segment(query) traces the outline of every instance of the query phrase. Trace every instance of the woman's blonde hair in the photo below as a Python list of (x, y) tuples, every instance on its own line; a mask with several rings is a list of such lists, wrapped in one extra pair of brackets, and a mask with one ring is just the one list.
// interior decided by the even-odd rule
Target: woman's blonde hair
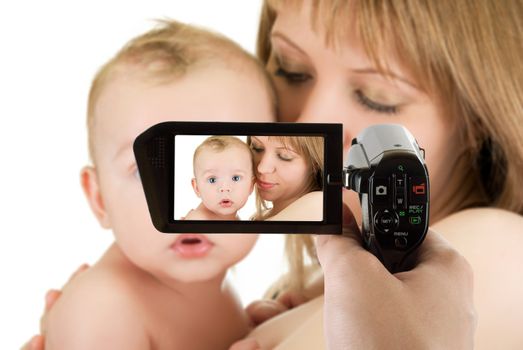
[[(523, 72), (521, 61), (523, 54), (523, 2), (519, 0), (494, 1), (490, 0), (461, 1), (451, 0), (425, 1), (357, 0), (312, 0), (311, 13), (311, 25), (316, 31), (318, 24), (325, 30), (325, 42), (329, 45), (340, 45), (351, 28), (355, 28), (355, 33), (377, 68), (384, 72), (387, 64), (383, 59), (391, 54), (401, 58), (404, 65), (413, 75), (422, 88), (433, 93), (444, 103), (446, 116), (457, 121), (459, 135), (465, 150), (460, 160), (465, 167), (465, 174), (480, 185), (476, 189), (482, 196), (484, 205), (493, 206), (523, 214)], [(257, 55), (265, 64), (271, 55), (270, 34), (280, 6), (290, 6), (299, 9), (302, 4), (302, 0), (264, 0), (258, 35)], [(304, 259), (295, 257), (296, 252), (288, 251), (291, 259)]]
[[(292, 149), (305, 159), (309, 170), (309, 177), (303, 190), (303, 194), (309, 193), (313, 191), (323, 191), (324, 157), (324, 140), (322, 137), (298, 136), (269, 136), (281, 143), (285, 147)], [(304, 284), (305, 268), (303, 250), (310, 257), (315, 257), (314, 248), (310, 235), (300, 234), (295, 235), (286, 235), (285, 238), (286, 255), (295, 258), (289, 260), (289, 270), (295, 274), (296, 277), (282, 282), (289, 285), (284, 286), (295, 291), (301, 289)], [(269, 212), (269, 207), (266, 201), (261, 198), (256, 187), (255, 193), (256, 197), (256, 211), (255, 220), (261, 220), (267, 219)], [(271, 294), (274, 289), (276, 291), (284, 287), (279, 285), (271, 289), (268, 293)], [(247, 137), (247, 145), (252, 146), (251, 137)]]

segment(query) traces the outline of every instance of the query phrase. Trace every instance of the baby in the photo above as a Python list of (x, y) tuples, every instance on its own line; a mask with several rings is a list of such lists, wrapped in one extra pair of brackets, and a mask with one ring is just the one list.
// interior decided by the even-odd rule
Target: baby
[(200, 205), (186, 215), (185, 220), (239, 220), (237, 213), (245, 204), (254, 187), (253, 159), (249, 146), (238, 138), (231, 136), (213, 136), (208, 138), (196, 148), (193, 159), (194, 178), (190, 181), (196, 194), (202, 201)]
[[(201, 29), (174, 22), (164, 22), (162, 26), (132, 40), (98, 72), (91, 87), (88, 106), (88, 127), (89, 147), (93, 165), (85, 167), (81, 173), (81, 182), (90, 207), (102, 227), (113, 230), (115, 241), (94, 266), (76, 278), (64, 288), (62, 296), (47, 316), (46, 349), (193, 349), (226, 349), (235, 341), (245, 336), (249, 330), (249, 321), (239, 301), (225, 279), (227, 269), (247, 255), (257, 239), (257, 235), (197, 234), (164, 234), (157, 231), (151, 223), (132, 148), (135, 137), (152, 125), (169, 120), (198, 121), (244, 121), (267, 122), (274, 121), (275, 100), (266, 72), (254, 58), (228, 39)], [(245, 172), (243, 194), (238, 197), (224, 197), (223, 206), (240, 204), (252, 188), (252, 160), (243, 147), (232, 145), (230, 151), (243, 154), (241, 168)], [(196, 176), (195, 186), (205, 202), (202, 185)], [(214, 151), (205, 148), (198, 158), (205, 161), (205, 154)], [(234, 215), (236, 208), (215, 215)], [(201, 168), (197, 159), (197, 171), (205, 171), (204, 161)]]

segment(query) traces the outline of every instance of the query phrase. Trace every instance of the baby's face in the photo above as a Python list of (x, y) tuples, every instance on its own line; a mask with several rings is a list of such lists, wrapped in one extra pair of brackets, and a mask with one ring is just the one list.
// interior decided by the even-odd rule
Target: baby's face
[(221, 151), (217, 151), (207, 148), (202, 150), (198, 155), (195, 164), (195, 182), (193, 182), (193, 186), (196, 193), (201, 199), (206, 208), (216, 214), (223, 216), (229, 216), (234, 214), (244, 206), (253, 189), (254, 179), (251, 153), (247, 146), (243, 147), (232, 145)]
[(143, 190), (138, 174), (132, 146), (137, 135), (156, 123), (167, 121), (194, 121), (269, 122), (274, 120), (268, 92), (262, 82), (253, 74), (239, 73), (223, 68), (211, 67), (193, 71), (169, 84), (155, 85), (139, 79), (133, 69), (128, 69), (122, 74), (118, 74), (104, 89), (95, 108), (94, 137), (94, 155), (96, 166), (95, 182), (100, 192), (89, 198), (91, 205), (98, 200), (100, 209), (97, 216), (102, 226), (113, 230), (117, 243), (127, 257), (136, 265), (163, 280), (176, 280), (185, 282), (210, 280), (222, 276), (226, 269), (240, 260), (249, 252), (256, 239), (256, 235), (214, 235), (200, 236), (200, 241), (206, 243), (207, 250), (202, 250), (205, 254), (195, 256), (180, 254), (183, 244), (195, 244), (192, 240), (180, 239), (181, 235), (160, 233), (152, 225)]

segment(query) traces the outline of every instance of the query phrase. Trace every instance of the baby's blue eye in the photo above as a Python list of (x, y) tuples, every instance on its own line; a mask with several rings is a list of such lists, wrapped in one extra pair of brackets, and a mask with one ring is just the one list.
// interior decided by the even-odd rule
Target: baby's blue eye
[(208, 178), (207, 182), (212, 184), (216, 183), (217, 180), (216, 177), (211, 177), (209, 178)]
[(237, 182), (241, 180), (241, 176), (237, 175), (236, 175), (232, 177), (232, 180), (235, 182)]

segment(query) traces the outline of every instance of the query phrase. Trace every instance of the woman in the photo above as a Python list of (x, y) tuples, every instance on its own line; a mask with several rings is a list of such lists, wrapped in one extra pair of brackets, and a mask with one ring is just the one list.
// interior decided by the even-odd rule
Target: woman
[[(323, 217), (322, 208), (323, 204), (322, 187), (323, 183), (324, 155), (323, 137), (277, 136), (253, 136), (247, 138), (247, 143), (252, 150), (255, 165), (256, 183), (256, 205), (257, 209), (256, 218), (260, 220), (274, 220), (321, 221)], [(305, 207), (307, 216), (302, 215)]]
[[(470, 262), (475, 274), (475, 299), (480, 321), (475, 339), (477, 348), (521, 348), (523, 339), (517, 328), (523, 320), (523, 304), (520, 300), (523, 290), (523, 280), (519, 277), (523, 262), (518, 250), (522, 243), (523, 211), (523, 187), (521, 181), (523, 170), (523, 104), (521, 86), (523, 78), (518, 57), (522, 54), (523, 7), (516, 1), (506, 1), (501, 7), (489, 1), (476, 1), (472, 3), (446, 1), (428, 2), (355, 1), (289, 2), (268, 0), (264, 4), (258, 44), (259, 56), (272, 74), (280, 102), (280, 116), (284, 121), (339, 122), (344, 124), (345, 146), (365, 127), (377, 123), (401, 123), (411, 130), (426, 151), (426, 159), (431, 179), (431, 229), (445, 235)], [(331, 268), (338, 274), (355, 272), (342, 270), (347, 264), (330, 265), (322, 257), (323, 249), (320, 244), (318, 253), (326, 278), (325, 295), (329, 296), (329, 288), (339, 288), (340, 281), (329, 278)], [(357, 200), (353, 193), (345, 192), (344, 199), (357, 218), (361, 217)], [(395, 276), (401, 281), (423, 269), (419, 268)], [(334, 305), (327, 298), (325, 308), (326, 316)], [(308, 334), (304, 327), (295, 333)], [(358, 287), (347, 282), (346, 289)], [(268, 342), (261, 333), (260, 343)], [(288, 338), (280, 343), (289, 346)], [(290, 282), (297, 274), (290, 273)], [(492, 234), (493, 229), (503, 236)]]
[[(520, 58), (522, 54), (523, 10), (520, 2), (506, 0), (503, 5), (487, 0), (470, 2), (450, 1), (416, 2), (339, 1), (264, 3), (260, 33), (259, 52), (274, 80), (281, 103), (280, 112), (282, 121), (344, 122), (345, 146), (364, 127), (375, 123), (394, 122), (404, 124), (425, 148), (431, 181), (431, 230), (422, 246), (419, 265), (411, 271), (391, 276), (372, 255), (363, 250), (354, 231), (354, 218), (346, 211), (347, 237), (319, 236), (315, 247), (325, 278), (325, 302), (318, 298), (290, 312), (301, 321), (288, 328), (276, 328), (270, 336), (279, 337), (280, 348), (299, 348), (298, 340), (306, 341), (305, 349), (319, 343), (323, 314), (327, 345), (332, 348), (471, 348), (473, 343), (474, 320), (471, 291), (472, 278), (466, 262), (434, 232), (439, 232), (452, 242), (471, 263), (476, 277), (475, 297), (480, 318), (475, 340), (478, 347), (521, 348), (520, 334), (515, 328), (522, 323), (523, 310), (519, 297), (523, 292), (520, 270), (523, 266), (518, 248), (523, 244), (522, 225), (523, 197), (520, 177), (523, 161), (522, 100)], [(359, 220), (359, 206), (355, 195), (345, 191), (344, 199)], [(267, 337), (258, 334), (262, 346)]]

